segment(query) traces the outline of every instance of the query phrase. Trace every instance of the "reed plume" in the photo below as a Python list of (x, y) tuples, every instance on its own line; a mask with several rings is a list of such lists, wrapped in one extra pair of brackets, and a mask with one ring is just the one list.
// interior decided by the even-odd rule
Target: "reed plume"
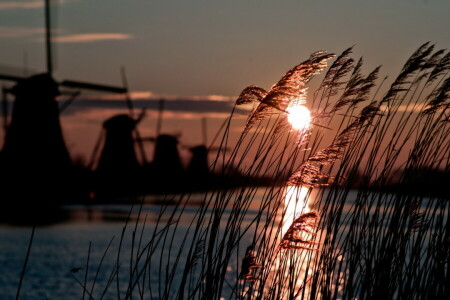
[(279, 245), (281, 249), (300, 249), (313, 251), (318, 249), (313, 247), (319, 244), (312, 239), (306, 236), (314, 236), (315, 234), (314, 230), (316, 226), (319, 216), (316, 212), (309, 212), (303, 214), (296, 218), (290, 226), (287, 231), (284, 235)]
[(242, 260), (241, 271), (239, 277), (240, 278), (246, 281), (253, 282), (257, 280), (257, 279), (254, 275), (254, 271), (252, 271), (259, 268), (263, 265), (257, 263), (257, 259), (252, 245), (251, 245), (247, 247), (245, 255), (243, 259)]
[(257, 122), (265, 118), (274, 112), (286, 112), (287, 108), (292, 101), (298, 101), (301, 105), (303, 96), (305, 92), (306, 85), (311, 79), (315, 75), (326, 67), (326, 62), (334, 56), (334, 54), (329, 54), (324, 51), (317, 51), (311, 55), (309, 59), (301, 63), (290, 70), (267, 92), (263, 89), (255, 86), (250, 86), (244, 89), (236, 102), (238, 105), (255, 101), (259, 101), (257, 106), (250, 116), (247, 122), (246, 128), (250, 127)]

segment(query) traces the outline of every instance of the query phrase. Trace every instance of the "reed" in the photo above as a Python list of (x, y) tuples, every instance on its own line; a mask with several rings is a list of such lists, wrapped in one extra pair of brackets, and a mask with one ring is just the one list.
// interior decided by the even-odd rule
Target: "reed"
[[(379, 81), (380, 66), (364, 76), (362, 59), (351, 59), (352, 47), (335, 56), (321, 50), (290, 70), (269, 90), (254, 86), (244, 88), (222, 132), (219, 150), (211, 166), (217, 174), (239, 175), (242, 187), (217, 189), (207, 192), (190, 220), (185, 218), (191, 194), (176, 195), (176, 206), (162, 205), (155, 226), (138, 225), (143, 218), (140, 211), (133, 227), (129, 222), (121, 233), (120, 244), (127, 238), (126, 230), (131, 230), (130, 257), (124, 258), (119, 248), (114, 269), (110, 271), (106, 286), (99, 287), (85, 278), (81, 295), (100, 300), (112, 289), (117, 299), (288, 299), (435, 299), (449, 297), (450, 247), (449, 196), (442, 188), (426, 178), (434, 169), (448, 177), (450, 167), (449, 87), (450, 54), (443, 50), (436, 51), (431, 43), (425, 43), (416, 50), (389, 86), (387, 77)], [(287, 121), (290, 106), (306, 103), (311, 111), (311, 127), (294, 130)], [(239, 117), (235, 112), (238, 105), (255, 105), (245, 122), (245, 128), (236, 143), (230, 140), (231, 129)], [(261, 176), (271, 176), (273, 184), (263, 187), (250, 185)], [(318, 88), (308, 96), (307, 89), (312, 79), (321, 77)], [(257, 196), (259, 200), (256, 215), (249, 212)], [(97, 269), (85, 268), (98, 275), (102, 267), (101, 261)]]

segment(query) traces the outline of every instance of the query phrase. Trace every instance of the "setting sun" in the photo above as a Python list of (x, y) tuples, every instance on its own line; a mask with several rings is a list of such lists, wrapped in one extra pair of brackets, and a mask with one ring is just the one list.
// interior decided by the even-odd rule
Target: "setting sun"
[(292, 126), (294, 128), (298, 130), (305, 130), (309, 128), (311, 120), (310, 112), (309, 111), (305, 106), (299, 105), (292, 105), (287, 108), (288, 115), (287, 116), (288, 120)]

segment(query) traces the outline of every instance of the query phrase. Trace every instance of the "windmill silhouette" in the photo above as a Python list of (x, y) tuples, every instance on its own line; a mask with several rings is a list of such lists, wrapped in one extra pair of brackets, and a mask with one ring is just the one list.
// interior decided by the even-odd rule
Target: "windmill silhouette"
[[(3, 126), (5, 130), (5, 141), (0, 157), (0, 173), (1, 178), (0, 192), (5, 194), (10, 204), (19, 203), (33, 204), (37, 195), (45, 195), (39, 204), (55, 205), (60, 203), (70, 195), (77, 195), (87, 184), (75, 170), (64, 140), (59, 117), (61, 110), (67, 107), (79, 93), (75, 91), (71, 100), (59, 109), (56, 97), (61, 94), (60, 88), (66, 88), (82, 90), (94, 90), (104, 92), (124, 94), (129, 101), (127, 88), (66, 79), (58, 81), (53, 78), (52, 43), (50, 9), (50, 0), (45, 0), (45, 24), (46, 72), (28, 77), (22, 77), (10, 74), (0, 74), (0, 80), (16, 82), (13, 87), (3, 88)], [(7, 94), (12, 94), (15, 98), (11, 115), (11, 119), (8, 123), (8, 110), (6, 98)], [(20, 190), (15, 188), (19, 184), (27, 187)]]
[[(46, 72), (29, 77), (18, 76), (14, 74), (0, 74), (0, 81), (8, 81), (17, 83), (15, 87), (3, 87), (2, 92), (3, 126), (5, 133), (8, 131), (9, 124), (8, 120), (9, 110), (7, 98), (7, 94), (12, 94), (17, 97), (16, 92), (24, 85), (29, 89), (34, 89), (28, 91), (29, 95), (38, 94), (49, 89), (54, 89), (54, 85), (57, 85), (56, 91), (54, 97), (60, 94), (59, 88), (77, 89), (77, 91), (70, 93), (71, 97), (59, 109), (60, 112), (67, 108), (80, 93), (79, 90), (91, 90), (103, 92), (123, 94), (128, 95), (128, 88), (87, 82), (76, 80), (66, 79), (59, 81), (55, 81), (53, 78), (54, 65), (53, 60), (52, 34), (51, 9), (51, 0), (45, 0), (44, 10), (45, 14), (45, 50)], [(31, 81), (35, 82), (33, 84), (20, 84), (27, 81)], [(129, 97), (127, 97), (127, 103), (130, 107), (128, 103)], [(47, 76), (47, 79), (42, 80)], [(41, 79), (36, 79), (37, 77)]]
[[(161, 134), (162, 118), (164, 107), (164, 100), (160, 100), (159, 110), (156, 131), (156, 137), (148, 137), (143, 140), (147, 141), (154, 142), (155, 146), (153, 161), (148, 166), (148, 173), (154, 175), (150, 177), (154, 186), (158, 186), (159, 190), (172, 191), (176, 189), (179, 191), (205, 191), (226, 182), (224, 181), (219, 181), (217, 176), (214, 173), (208, 161), (209, 152), (218, 151), (226, 152), (230, 149), (226, 147), (214, 147), (213, 145), (217, 137), (214, 138), (210, 146), (208, 148), (207, 133), (207, 118), (201, 118), (201, 129), (202, 143), (194, 145), (181, 144), (179, 141), (181, 133), (175, 135)], [(178, 148), (186, 149), (191, 153), (191, 157), (185, 169), (182, 165)]]

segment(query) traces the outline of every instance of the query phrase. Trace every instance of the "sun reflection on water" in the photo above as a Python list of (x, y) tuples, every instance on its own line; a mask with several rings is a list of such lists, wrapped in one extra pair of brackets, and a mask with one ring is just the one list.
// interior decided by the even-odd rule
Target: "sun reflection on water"
[[(293, 294), (301, 293), (308, 297), (311, 291), (308, 285), (309, 279), (313, 272), (309, 267), (313, 261), (318, 258), (318, 251), (310, 250), (306, 248), (312, 249), (316, 247), (312, 244), (302, 249), (286, 249), (280, 252), (278, 260), (278, 267), (281, 271), (279, 275), (282, 281), (283, 279), (285, 288), (287, 288), (283, 294), (283, 299), (290, 299)], [(309, 201), (310, 189), (298, 186), (287, 186), (285, 192), (283, 215), (282, 236), (284, 237), (295, 220), (301, 216), (312, 212)], [(300, 232), (299, 237), (306, 240), (314, 240), (315, 236), (315, 232)]]
[(308, 188), (296, 186), (287, 186), (286, 189), (284, 201), (284, 212), (282, 234), (284, 235), (293, 222), (295, 218), (299, 217), (300, 215), (305, 213), (311, 211), (309, 206), (307, 197), (308, 193)]

